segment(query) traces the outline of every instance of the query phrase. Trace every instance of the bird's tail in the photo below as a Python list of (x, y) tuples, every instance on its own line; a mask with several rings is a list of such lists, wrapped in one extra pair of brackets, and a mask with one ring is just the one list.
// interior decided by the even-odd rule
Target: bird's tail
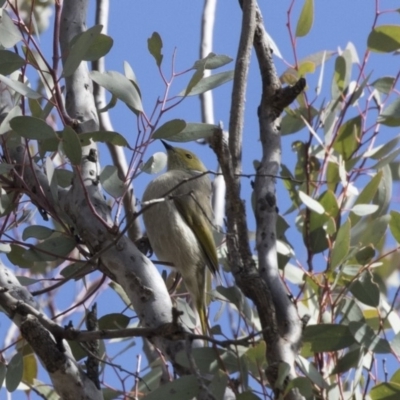
[(202, 303), (195, 305), (198, 307), (196, 307), (199, 314), (200, 319), (200, 323), (203, 335), (208, 335), (209, 331), (208, 321), (207, 318), (206, 309), (203, 301)]

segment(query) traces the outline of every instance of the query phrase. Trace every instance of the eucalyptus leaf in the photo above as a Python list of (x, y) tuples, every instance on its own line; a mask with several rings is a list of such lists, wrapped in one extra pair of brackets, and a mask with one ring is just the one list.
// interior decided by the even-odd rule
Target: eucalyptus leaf
[[(188, 87), (184, 90), (177, 95), (179, 96), (192, 96), (201, 94), (205, 92), (213, 89), (220, 86), (225, 83), (232, 80), (234, 75), (234, 71), (225, 71), (227, 72), (222, 72), (209, 76), (205, 77), (201, 77), (197, 82), (194, 81), (189, 83)], [(197, 77), (195, 72), (194, 78)]]
[(217, 125), (202, 123), (187, 123), (184, 129), (178, 133), (168, 137), (168, 141), (177, 142), (187, 142), (196, 140), (200, 139), (204, 139), (212, 136), (217, 129), (220, 129)]
[(44, 140), (49, 139), (56, 138), (56, 135), (53, 129), (43, 120), (35, 117), (25, 116), (18, 116), (13, 118), (10, 122), (11, 128), (21, 136), (29, 139)]
[(186, 127), (186, 123), (184, 120), (180, 119), (175, 119), (165, 123), (154, 132), (152, 136), (153, 139), (168, 139), (172, 136), (179, 134)]
[(156, 61), (157, 66), (160, 67), (163, 59), (162, 51), (163, 43), (161, 37), (158, 32), (153, 32), (152, 36), (148, 39), (148, 49), (150, 53), (154, 58)]
[(233, 59), (228, 56), (224, 55), (218, 55), (214, 53), (210, 52), (204, 59), (196, 61), (193, 66), (192, 69), (197, 69), (204, 64), (205, 64), (205, 69), (210, 69), (210, 70), (219, 68), (233, 61)]
[(0, 45), (6, 48), (11, 48), (15, 46), (19, 42), (23, 39), (23, 38), (19, 30), (10, 17), (8, 13), (4, 8), (0, 8)]
[(388, 53), (400, 49), (400, 26), (396, 25), (382, 25), (374, 28), (368, 37), (367, 43), (368, 47), (371, 51)]
[(157, 152), (151, 156), (141, 168), (142, 171), (149, 174), (156, 174), (158, 173), (166, 167), (167, 163), (167, 155), (163, 152)]
[(314, 1), (312, 0), (305, 0), (296, 28), (296, 36), (299, 37), (303, 37), (307, 35), (311, 29), (313, 23), (314, 13)]
[(17, 352), (11, 359), (7, 366), (6, 379), (6, 388), (8, 392), (13, 392), (16, 390), (22, 379), (23, 373), (23, 368), (24, 364), (23, 359), (21, 352)]
[(121, 180), (118, 175), (118, 171), (117, 167), (111, 165), (107, 165), (102, 171), (100, 175), (100, 181), (103, 186), (104, 190), (114, 198), (118, 198), (122, 196), (125, 190), (125, 184)]
[(380, 298), (380, 293), (378, 285), (372, 280), (372, 274), (368, 271), (366, 271), (361, 274), (361, 276), (350, 285), (350, 290), (353, 295), (361, 302), (372, 307), (378, 307)]
[(12, 89), (16, 92), (28, 98), (35, 99), (39, 99), (43, 96), (42, 95), (33, 90), (25, 83), (14, 80), (0, 74), (0, 82), (2, 82), (7, 86)]
[(299, 196), (302, 202), (311, 210), (319, 214), (323, 214), (325, 211), (324, 207), (317, 201), (302, 191), (299, 191)]
[(120, 134), (116, 132), (110, 131), (97, 131), (93, 132), (85, 132), (79, 134), (79, 139), (82, 146), (89, 144), (91, 139), (95, 142), (109, 143), (113, 145), (126, 147), (128, 144), (125, 138)]
[(127, 78), (123, 75), (118, 72), (114, 71), (109, 71), (102, 73), (95, 71), (91, 71), (90, 74), (91, 78), (98, 84), (106, 89), (112, 94), (119, 99), (125, 103), (133, 112), (138, 113), (143, 112), (143, 108), (140, 96), (138, 91), (133, 83)]
[(4, 75), (8, 75), (22, 67), (25, 64), (25, 60), (23, 59), (17, 54), (13, 52), (6, 50), (0, 50), (0, 73)]
[(82, 149), (80, 141), (78, 136), (76, 132), (70, 127), (66, 126), (62, 133), (62, 142), (64, 151), (66, 155), (69, 159), (73, 165), (80, 165), (82, 157)]
[(64, 77), (68, 77), (72, 75), (76, 70), (88, 54), (90, 54), (89, 50), (97, 38), (100, 34), (102, 29), (102, 25), (97, 25), (88, 29), (84, 32), (78, 35), (78, 37), (73, 38), (71, 42), (69, 52), (66, 59), (64, 63), (63, 74)]

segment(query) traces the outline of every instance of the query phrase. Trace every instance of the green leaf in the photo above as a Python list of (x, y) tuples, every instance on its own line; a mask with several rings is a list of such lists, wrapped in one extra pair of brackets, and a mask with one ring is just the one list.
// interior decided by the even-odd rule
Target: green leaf
[(242, 356), (246, 362), (248, 366), (249, 371), (251, 371), (254, 375), (258, 375), (260, 370), (263, 370), (266, 366), (267, 361), (266, 360), (266, 345), (265, 341), (261, 340), (254, 346), (249, 348), (247, 352)]
[(4, 8), (0, 8), (0, 45), (6, 48), (11, 48), (15, 46), (18, 42), (22, 40), (22, 36), (19, 30), (10, 17), (7, 12)]
[(86, 52), (83, 59), (85, 61), (89, 61), (89, 62), (98, 60), (108, 54), (111, 49), (113, 45), (113, 39), (109, 36), (101, 33), (97, 36), (96, 36), (93, 42)]
[(371, 388), (371, 390), (369, 393), (369, 397), (373, 400), (398, 400), (400, 397), (400, 384), (396, 383), (392, 383), (391, 382), (387, 383), (380, 383)]
[(311, 383), (310, 380), (304, 377), (296, 377), (298, 378), (291, 379), (285, 389), (285, 394), (289, 393), (290, 389), (296, 388), (299, 390), (300, 394), (306, 398), (312, 398), (313, 396), (313, 388)]
[(152, 36), (148, 39), (148, 49), (151, 55), (155, 58), (157, 66), (160, 67), (163, 59), (163, 56), (161, 52), (163, 45), (161, 37), (157, 32), (153, 32)]
[(379, 116), (378, 118), (378, 122), (388, 126), (393, 127), (400, 126), (400, 97), (397, 97), (389, 106), (385, 108)]
[(209, 384), (208, 388), (211, 394), (212, 393), (215, 399), (223, 399), (225, 394), (226, 389), (228, 382), (228, 375), (224, 372), (221, 370), (217, 370), (214, 375), (210, 385)]
[(352, 55), (351, 50), (347, 49), (335, 59), (335, 70), (333, 78), (332, 87), (332, 99), (341, 99), (344, 93), (347, 89), (350, 82), (352, 65)]
[(22, 67), (25, 63), (25, 60), (23, 59), (17, 54), (13, 52), (6, 50), (0, 50), (0, 73), (4, 75), (8, 75)]
[(29, 139), (42, 140), (56, 138), (56, 135), (54, 131), (46, 122), (41, 119), (35, 117), (25, 116), (18, 116), (11, 119), (10, 124), (11, 128), (21, 136)]
[(350, 233), (351, 223), (349, 219), (340, 227), (337, 236), (332, 249), (331, 256), (330, 269), (332, 270), (341, 264), (345, 259), (348, 255), (350, 247)]
[(228, 56), (224, 55), (217, 55), (214, 53), (210, 52), (206, 57), (202, 59), (195, 62), (192, 68), (193, 69), (197, 69), (203, 65), (204, 63), (205, 65), (205, 69), (209, 69), (211, 70), (219, 68), (233, 61), (233, 59)]
[(141, 168), (142, 171), (149, 174), (156, 174), (158, 173), (166, 167), (167, 163), (167, 155), (163, 152), (157, 152), (151, 156)]
[(99, 328), (100, 329), (123, 329), (127, 327), (130, 321), (130, 318), (120, 313), (112, 313), (103, 316), (98, 320)]
[(11, 252), (10, 252), (6, 254), (8, 259), (13, 265), (17, 265), (21, 268), (30, 268), (33, 266), (32, 263), (25, 259), (23, 256), (26, 250), (24, 247), (18, 245), (12, 244), (11, 245)]
[(396, 78), (392, 77), (381, 77), (383, 78), (379, 78), (372, 83), (372, 86), (380, 92), (384, 94), (389, 94), (393, 88), (394, 83)]
[(6, 365), (2, 362), (0, 362), (0, 387), (3, 387), (3, 383), (6, 375), (7, 369)]
[(393, 236), (397, 242), (398, 243), (400, 243), (400, 213), (392, 210), (390, 213), (391, 217), (389, 224), (390, 229)]
[(76, 245), (76, 241), (72, 238), (68, 236), (62, 235), (58, 235), (49, 238), (40, 243), (33, 247), (27, 250), (23, 254), (23, 258), (27, 261), (31, 262), (52, 261), (65, 257), (70, 254)]
[(371, 51), (388, 53), (400, 49), (400, 25), (383, 25), (377, 27), (369, 34), (367, 42), (368, 47)]
[(291, 109), (287, 108), (285, 109), (286, 113), (283, 117), (281, 121), (281, 125), (280, 134), (282, 135), (286, 135), (295, 133), (299, 131), (305, 127), (305, 124), (301, 116), (308, 120), (311, 114), (312, 119), (319, 113), (314, 107), (308, 108), (301, 107), (296, 109)]
[(96, 25), (82, 33), (78, 35), (78, 37), (73, 38), (70, 45), (69, 53), (64, 63), (63, 74), (64, 77), (68, 77), (72, 75), (76, 70), (80, 64), (85, 58), (95, 41), (100, 34), (102, 29), (102, 25)]
[(118, 175), (118, 171), (117, 167), (111, 165), (107, 165), (102, 171), (100, 175), (100, 181), (103, 186), (104, 190), (113, 197), (117, 198), (121, 197), (124, 193), (125, 189), (125, 184), (121, 180)]
[(54, 230), (44, 226), (36, 225), (33, 225), (29, 226), (23, 231), (22, 238), (25, 241), (30, 238), (34, 238), (39, 240), (43, 240), (48, 238), (55, 232)]
[(188, 95), (192, 90), (202, 79), (204, 75), (204, 71), (205, 65), (204, 64), (200, 65), (199, 65), (198, 69), (195, 71), (189, 82), (187, 86), (178, 96), (180, 95), (184, 97)]
[(362, 354), (362, 350), (360, 347), (356, 347), (354, 350), (350, 350), (342, 357), (338, 359), (334, 368), (331, 374), (332, 375), (337, 374), (341, 374), (348, 371), (352, 368), (354, 368), (359, 364)]
[(379, 305), (380, 295), (379, 288), (377, 284), (372, 280), (372, 276), (370, 271), (364, 271), (358, 279), (353, 282), (350, 286), (350, 290), (353, 295), (361, 302), (372, 307), (376, 307)]
[(349, 160), (360, 144), (361, 130), (361, 122), (362, 124), (361, 116), (357, 116), (347, 121), (340, 126), (336, 139), (333, 145), (333, 147), (337, 152), (343, 156), (344, 160)]
[(352, 228), (351, 233), (351, 246), (364, 246), (373, 245), (375, 248), (380, 241), (381, 241), (385, 234), (390, 220), (390, 215), (386, 215), (376, 218), (371, 216), (363, 219)]
[(296, 31), (296, 37), (303, 37), (307, 35), (311, 29), (313, 23), (314, 11), (314, 4), (313, 0), (305, 0), (304, 6), (303, 7), (297, 24)]
[[(191, 81), (186, 89), (181, 92), (177, 95), (182, 97), (187, 96), (192, 96), (201, 94), (207, 91), (215, 88), (220, 86), (225, 83), (232, 80), (234, 76), (234, 71), (225, 71), (227, 72), (222, 72), (209, 76), (203, 78), (201, 74), (201, 79), (195, 83), (195, 81)], [(198, 78), (196, 74), (192, 78)], [(188, 91), (189, 87), (191, 89)]]
[(180, 119), (175, 119), (165, 123), (154, 132), (152, 136), (153, 139), (169, 139), (169, 137), (179, 134), (186, 127), (186, 123), (184, 120)]
[[(383, 175), (382, 171), (379, 171), (364, 188), (356, 200), (354, 206), (361, 204), (367, 204), (372, 201), (377, 191)], [(353, 227), (359, 221), (361, 217), (355, 214), (350, 213), (350, 220)]]
[[(323, 63), (321, 62), (325, 62), (331, 58), (336, 52), (324, 50), (310, 55), (299, 61), (299, 65), (300, 65), (306, 62), (310, 62), (315, 65), (315, 69)], [(300, 76), (299, 77), (298, 71), (290, 67), (282, 74), (280, 78), (282, 82), (288, 84), (292, 85), (296, 83)]]
[(317, 325), (310, 325), (305, 328), (303, 335), (303, 341), (311, 343), (311, 348), (313, 352), (319, 352), (336, 351), (351, 346), (354, 342), (354, 338), (346, 325), (332, 324), (319, 324)]
[(366, 323), (362, 322), (349, 322), (349, 329), (352, 334), (357, 342), (368, 350), (376, 353), (383, 354), (391, 353), (391, 349), (388, 343), (385, 339), (381, 339)]
[(142, 102), (138, 91), (133, 83), (127, 78), (123, 75), (118, 72), (114, 71), (108, 71), (104, 73), (101, 73), (97, 71), (91, 71), (90, 73), (91, 79), (101, 86), (108, 90), (109, 92), (122, 101), (134, 112), (137, 113), (143, 112)]
[(168, 392), (168, 400), (190, 400), (194, 398), (198, 395), (199, 391), (199, 387), (197, 379), (193, 374), (188, 376), (184, 376), (171, 382), (166, 383), (158, 387), (157, 389), (146, 395), (146, 400), (159, 400), (166, 397), (165, 396)]
[(42, 95), (33, 90), (25, 83), (20, 82), (9, 78), (0, 74), (0, 82), (2, 82), (7, 86), (12, 89), (16, 92), (28, 98), (34, 99), (38, 99), (42, 98)]
[(301, 191), (299, 191), (299, 196), (301, 200), (306, 206), (308, 208), (312, 211), (313, 211), (319, 214), (323, 214), (325, 211), (324, 207), (317, 201), (305, 193)]
[(89, 132), (81, 133), (78, 136), (82, 146), (88, 145), (90, 143), (90, 139), (96, 142), (109, 143), (118, 146), (122, 146), (126, 147), (128, 144), (125, 138), (120, 134), (116, 132), (110, 131), (97, 131), (93, 132)]
[(298, 356), (298, 360), (297, 360), (299, 368), (311, 381), (321, 388), (327, 388), (328, 386), (325, 380), (324, 380), (322, 376), (313, 364), (304, 358), (300, 356)]
[(76, 132), (70, 127), (66, 126), (62, 132), (62, 138), (63, 148), (66, 155), (69, 159), (73, 165), (80, 165), (82, 157), (82, 149), (80, 141), (78, 136)]
[(251, 391), (247, 390), (249, 391), (245, 391), (236, 395), (235, 399), (238, 400), (260, 400), (260, 397), (259, 397)]
[(220, 128), (216, 125), (203, 123), (186, 123), (186, 127), (180, 132), (172, 136), (168, 137), (168, 141), (177, 142), (187, 142), (210, 137), (214, 134), (215, 130)]
[(8, 392), (12, 392), (16, 390), (22, 379), (23, 373), (23, 357), (21, 353), (17, 352), (12, 358), (8, 364), (7, 368), (6, 379), (6, 387)]

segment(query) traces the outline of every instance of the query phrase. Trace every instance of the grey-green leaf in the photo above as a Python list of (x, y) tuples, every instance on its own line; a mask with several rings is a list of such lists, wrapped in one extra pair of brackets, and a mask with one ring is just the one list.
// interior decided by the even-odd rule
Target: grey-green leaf
[(27, 84), (22, 82), (16, 81), (5, 76), (0, 74), (0, 82), (2, 82), (7, 86), (12, 89), (16, 92), (22, 95), (32, 99), (38, 99), (42, 97), (42, 95), (31, 89)]
[(372, 280), (372, 274), (368, 271), (366, 271), (361, 274), (361, 276), (350, 285), (350, 290), (353, 295), (361, 302), (372, 307), (376, 307), (379, 305), (380, 295), (379, 288), (377, 284)]
[(186, 123), (184, 120), (180, 119), (175, 119), (165, 123), (154, 132), (152, 136), (153, 139), (168, 139), (172, 136), (179, 134), (186, 127)]
[(102, 25), (97, 25), (80, 34), (77, 38), (73, 38), (71, 46), (70, 45), (69, 53), (64, 63), (63, 74), (64, 77), (68, 77), (72, 75), (76, 70), (80, 64), (85, 58), (90, 48), (100, 34), (102, 29)]
[(96, 71), (91, 71), (90, 75), (92, 79), (101, 86), (107, 89), (111, 93), (119, 99), (123, 101), (132, 111), (137, 112), (142, 112), (143, 110), (142, 104), (139, 93), (133, 83), (127, 78), (123, 75), (118, 72), (114, 71), (110, 71), (103, 73)]
[(227, 71), (212, 75), (207, 77), (203, 77), (194, 85), (190, 87), (190, 83), (187, 88), (178, 94), (178, 96), (192, 96), (201, 94), (207, 91), (215, 88), (220, 86), (225, 83), (232, 80), (234, 75), (234, 71)]
[(371, 327), (364, 322), (349, 322), (349, 329), (352, 334), (357, 342), (368, 350), (378, 353), (383, 354), (391, 352), (391, 348), (386, 340), (380, 338), (374, 331)]
[(118, 146), (122, 146), (126, 147), (128, 144), (125, 138), (120, 134), (116, 132), (110, 131), (97, 131), (93, 132), (87, 132), (79, 134), (79, 139), (82, 146), (90, 144), (90, 139), (96, 142), (109, 143)]
[(172, 136), (168, 137), (168, 141), (177, 142), (187, 142), (205, 138), (210, 137), (213, 135), (216, 129), (220, 129), (216, 125), (203, 123), (186, 123), (186, 127), (180, 132)]
[(163, 152), (158, 152), (154, 154), (153, 154), (141, 168), (142, 171), (149, 174), (156, 174), (158, 173), (166, 167), (167, 161), (167, 155)]
[(66, 155), (69, 159), (73, 165), (78, 165), (81, 163), (82, 155), (82, 149), (80, 141), (78, 136), (76, 132), (70, 127), (66, 126), (62, 133), (63, 144), (63, 148)]
[(43, 120), (35, 117), (27, 116), (18, 116), (13, 118), (10, 122), (11, 128), (21, 136), (29, 139), (40, 140), (53, 139), (57, 137), (53, 129)]
[(12, 358), (8, 364), (7, 368), (6, 377), (6, 387), (8, 392), (12, 392), (16, 390), (18, 386), (21, 381), (23, 374), (23, 357), (21, 352), (17, 352)]
[(305, 328), (303, 336), (303, 341), (311, 344), (312, 351), (317, 352), (336, 351), (351, 346), (354, 342), (354, 338), (346, 325), (334, 324), (320, 324), (316, 325), (310, 325)]
[(54, 230), (49, 228), (45, 226), (36, 225), (33, 225), (29, 226), (23, 231), (22, 238), (25, 241), (30, 238), (34, 238), (39, 240), (43, 240), (46, 239), (51, 236), (54, 232)]
[(350, 233), (351, 223), (349, 218), (340, 228), (337, 234), (333, 247), (331, 254), (331, 258), (330, 269), (333, 269), (340, 265), (347, 256), (349, 252), (350, 246)]
[(13, 52), (6, 50), (0, 50), (0, 73), (4, 75), (8, 75), (20, 68), (25, 64), (25, 60), (23, 59), (17, 54)]
[(163, 43), (161, 37), (157, 32), (153, 32), (152, 36), (148, 39), (148, 49), (151, 55), (155, 58), (157, 66), (160, 67), (163, 59), (162, 51)]
[(145, 398), (145, 400), (159, 400), (165, 398), (165, 394), (168, 393), (168, 400), (190, 400), (194, 398), (198, 395), (199, 391), (199, 387), (197, 379), (194, 375), (188, 375), (162, 385), (155, 390), (148, 394)]
[(76, 245), (76, 241), (72, 238), (68, 236), (62, 235), (58, 235), (45, 240), (34, 247), (27, 250), (23, 253), (23, 258), (28, 261), (33, 262), (49, 261), (53, 261), (61, 257), (65, 257), (74, 249)]
[(10, 48), (16, 45), (20, 41), (22, 40), (22, 36), (20, 32), (8, 14), (8, 13), (4, 8), (0, 8), (0, 45), (6, 48)]
[(204, 59), (196, 61), (193, 66), (192, 69), (197, 69), (206, 61), (205, 65), (205, 69), (210, 69), (210, 70), (219, 68), (231, 62), (233, 59), (228, 56), (224, 55), (218, 55), (214, 53), (210, 52)]
[(107, 165), (102, 171), (100, 175), (100, 181), (103, 186), (104, 190), (113, 197), (116, 198), (120, 197), (124, 194), (125, 186), (121, 180), (118, 175), (118, 170), (115, 166)]

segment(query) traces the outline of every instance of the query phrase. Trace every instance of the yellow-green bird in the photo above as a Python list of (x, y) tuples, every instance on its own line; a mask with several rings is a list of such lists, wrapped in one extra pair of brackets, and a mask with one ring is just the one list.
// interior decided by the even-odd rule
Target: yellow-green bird
[(186, 149), (174, 147), (162, 141), (167, 151), (167, 171), (152, 181), (147, 187), (143, 196), (143, 202), (166, 197), (165, 201), (156, 203), (142, 214), (150, 243), (157, 257), (161, 261), (172, 263), (180, 273), (198, 311), (203, 334), (207, 333), (207, 324), (205, 306), (206, 266), (215, 275), (218, 270), (218, 261), (216, 247), (212, 232), (211, 183), (209, 176), (204, 174), (207, 170), (203, 164), (196, 155)]

